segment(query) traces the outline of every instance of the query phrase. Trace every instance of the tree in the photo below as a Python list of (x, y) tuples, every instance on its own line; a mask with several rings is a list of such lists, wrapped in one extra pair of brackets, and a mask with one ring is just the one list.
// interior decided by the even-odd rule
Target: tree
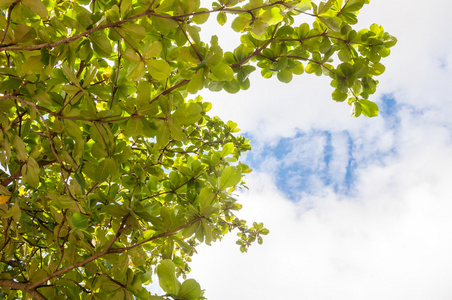
[[(190, 269), (188, 264), (197, 244), (214, 242), (233, 230), (238, 230), (240, 250), (245, 252), (252, 242), (262, 243), (262, 235), (269, 233), (260, 222), (249, 226), (233, 213), (242, 207), (234, 197), (233, 191), (244, 186), (243, 176), (252, 170), (237, 159), (250, 148), (248, 140), (238, 134), (237, 124), (207, 115), (211, 104), (194, 95), (203, 88), (234, 93), (250, 87), (249, 74), (259, 68), (264, 78), (275, 76), (282, 82), (290, 82), (294, 74), (311, 73), (330, 76), (333, 89), (332, 98), (337, 101), (347, 101), (352, 107), (352, 116), (376, 116), (379, 108), (367, 98), (375, 92), (377, 82), (373, 77), (385, 71), (379, 59), (388, 55), (396, 40), (377, 25), (357, 31), (353, 29), (358, 11), (370, 0), (329, 0), (318, 5), (309, 0), (251, 0), (244, 4), (237, 0), (220, 0), (208, 8), (201, 8), (199, 0), (71, 0), (0, 0), (0, 118), (0, 184), (0, 293), (3, 298), (72, 299), (202, 299), (203, 291), (194, 279), (179, 282), (178, 276), (185, 278)], [(199, 38), (200, 27), (212, 14), (222, 26), (232, 18), (231, 28), (241, 35), (241, 44), (232, 52), (223, 52), (215, 35), (208, 43)], [(152, 281), (152, 274), (156, 274), (166, 295), (152, 295), (144, 287)], [(314, 24), (295, 25), (295, 21), (311, 17)]]

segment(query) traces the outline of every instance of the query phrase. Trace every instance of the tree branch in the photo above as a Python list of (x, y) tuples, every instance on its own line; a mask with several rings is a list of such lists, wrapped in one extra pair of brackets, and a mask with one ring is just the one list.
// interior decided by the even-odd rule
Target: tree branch
[[(9, 185), (10, 183), (16, 179), (21, 177), (22, 176), (21, 169), (20, 169), (14, 173), (7, 178), (2, 180), (0, 184), (5, 187)], [(40, 167), (47, 165), (52, 164), (56, 162), (56, 160), (48, 161), (50, 160), (41, 160), (37, 162)]]
[(30, 46), (0, 46), (0, 51), (27, 50), (29, 51), (34, 50), (39, 50), (43, 48), (53, 48), (62, 44), (71, 42), (83, 37), (88, 37), (90, 34), (103, 29), (117, 27), (123, 24), (136, 19), (146, 16), (151, 16), (179, 21), (183, 18), (192, 16), (200, 14), (208, 14), (216, 12), (225, 11), (225, 12), (242, 14), (245, 13), (251, 13), (252, 11), (281, 4), (284, 5), (286, 1), (278, 1), (272, 3), (246, 10), (241, 9), (225, 8), (223, 7), (218, 9), (176, 16), (171, 16), (155, 14), (152, 10), (149, 9), (144, 12), (138, 14), (134, 16), (116, 22), (104, 24), (97, 26), (73, 36), (62, 39), (56, 42), (50, 43), (46, 43)]
[(123, 288), (127, 288), (125, 287), (127, 286), (114, 279), (110, 276), (101, 272), (94, 270), (85, 266), (82, 267), (86, 269), (86, 270), (99, 275), (103, 276), (107, 278), (111, 281), (120, 286)]
[(130, 246), (125, 247), (121, 248), (114, 248), (109, 250), (108, 253), (121, 253), (127, 250), (129, 250), (146, 243), (160, 238), (169, 236), (191, 225), (204, 218), (203, 216), (200, 216), (190, 221), (183, 225), (173, 230), (162, 233), (154, 236), (143, 241)]
[(16, 0), (16, 1), (12, 3), (8, 9), (7, 25), (6, 26), (4, 34), (0, 42), (0, 45), (2, 45), (7, 35), (8, 30), (10, 25), (11, 19), (11, 14), (13, 9), (20, 1), (21, 0)]
[(256, 56), (262, 52), (274, 39), (274, 36), (280, 23), (279, 23), (275, 25), (275, 28), (269, 40), (262, 46), (257, 49), (249, 56), (236, 63), (230, 65), (231, 68), (238, 67), (239, 67), (250, 60), (252, 58)]
[(11, 280), (4, 279), (0, 279), (0, 286), (2, 286), (18, 290), (21, 290), (28, 293), (32, 296), (36, 298), (38, 300), (46, 300), (46, 298), (34, 288), (31, 288), (29, 284), (25, 283), (18, 282)]
[(29, 286), (30, 289), (34, 289), (38, 287), (47, 281), (51, 279), (67, 272), (71, 270), (85, 265), (90, 262), (95, 260), (104, 255), (112, 252), (109, 251), (110, 249), (122, 233), (131, 226), (124, 226), (130, 214), (127, 214), (123, 219), (121, 223), (120, 228), (112, 239), (108, 244), (104, 250), (96, 254), (95, 254), (81, 262), (75, 263), (65, 268), (59, 270), (34, 283)]

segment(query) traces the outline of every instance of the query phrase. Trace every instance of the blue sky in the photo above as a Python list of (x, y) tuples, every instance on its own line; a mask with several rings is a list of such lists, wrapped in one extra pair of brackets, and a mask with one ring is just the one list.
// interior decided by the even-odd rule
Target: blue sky
[[(221, 93), (201, 93), (205, 100), (213, 103), (212, 114), (237, 122), (245, 135), (251, 139), (253, 150), (244, 159), (256, 170), (247, 177), (248, 191), (240, 192), (239, 198), (244, 207), (239, 216), (250, 221), (261, 221), (272, 231), (261, 246), (252, 247), (247, 254), (240, 254), (233, 234), (210, 247), (201, 247), (193, 259), (191, 276), (199, 281), (209, 299), (222, 300), (230, 299), (387, 300), (452, 300), (450, 282), (452, 275), (452, 194), (451, 190), (452, 164), (452, 43), (450, 37), (452, 2), (444, 0), (425, 1), (415, 0), (378, 0), (364, 7), (359, 16), (358, 29), (376, 22), (398, 38), (398, 44), (393, 48), (391, 56), (385, 59), (386, 72), (381, 76), (377, 94), (372, 99), (380, 106), (380, 117), (351, 119), (348, 105), (331, 101), (328, 78), (303, 75), (286, 85), (274, 79), (266, 80), (257, 75), (251, 78), (252, 87), (247, 91), (232, 95)], [(225, 33), (226, 44), (231, 49), (237, 40), (235, 36)], [(211, 34), (220, 33), (219, 29), (211, 28)]]
[[(320, 186), (332, 188), (334, 192), (343, 195), (352, 195), (354, 191), (354, 184), (356, 180), (356, 170), (370, 164), (378, 163), (383, 164), (388, 157), (397, 155), (396, 147), (392, 147), (382, 150), (377, 149), (367, 152), (363, 155), (355, 155), (362, 148), (348, 130), (337, 131), (324, 129), (320, 130), (312, 129), (308, 131), (297, 131), (295, 135), (278, 139), (274, 143), (260, 142), (254, 142), (260, 138), (245, 133), (244, 135), (251, 140), (253, 150), (245, 156), (244, 162), (257, 171), (265, 172), (273, 174), (275, 183), (280, 191), (290, 200), (295, 201), (301, 200), (304, 194), (312, 194)], [(380, 118), (384, 119), (386, 130), (396, 135), (400, 128), (400, 121), (398, 104), (392, 94), (381, 95), (380, 108)]]

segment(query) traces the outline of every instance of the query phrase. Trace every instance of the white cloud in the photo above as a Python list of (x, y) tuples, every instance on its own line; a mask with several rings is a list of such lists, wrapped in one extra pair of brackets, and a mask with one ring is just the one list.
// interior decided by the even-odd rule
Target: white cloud
[[(251, 221), (262, 221), (272, 230), (262, 246), (251, 247), (249, 254), (241, 254), (233, 241), (233, 236), (211, 247), (202, 247), (194, 261), (192, 275), (202, 283), (210, 299), (346, 299), (350, 300), (357, 299), (449, 299), (452, 295), (448, 280), (452, 275), (452, 262), (449, 258), (452, 250), (452, 221), (450, 217), (452, 206), (448, 185), (452, 174), (452, 146), (434, 137), (425, 144), (409, 139), (402, 147), (401, 159), (387, 166), (371, 166), (359, 172), (355, 196), (350, 198), (341, 197), (327, 189), (318, 195), (307, 195), (297, 204), (283, 197), (269, 176), (263, 173), (257, 173), (249, 177), (248, 184), (251, 190), (240, 197), (245, 206), (242, 216)], [(427, 151), (431, 152), (429, 156), (422, 155)]]
[[(275, 79), (261, 80), (255, 77), (250, 90), (234, 95), (220, 93), (204, 95), (207, 101), (215, 99), (213, 112), (226, 120), (232, 119), (253, 138), (255, 152), (266, 160), (259, 170), (248, 178), (249, 191), (241, 195), (240, 201), (245, 206), (240, 216), (251, 221), (263, 221), (272, 232), (264, 240), (264, 245), (251, 247), (248, 254), (240, 254), (233, 235), (211, 247), (201, 247), (192, 264), (192, 276), (200, 282), (209, 299), (269, 299), (408, 300), (448, 300), (452, 298), (450, 283), (452, 276), (452, 202), (450, 189), (452, 174), (452, 98), (452, 41), (449, 37), (452, 23), (449, 13), (452, 7), (450, 1), (401, 1), (375, 0), (361, 12), (358, 27), (367, 27), (375, 21), (400, 40), (389, 58), (384, 59), (386, 72), (380, 79), (378, 94), (372, 99), (382, 104), (382, 94), (391, 94), (396, 100), (397, 110), (395, 116), (353, 119), (348, 116), (348, 105), (330, 100), (329, 79), (304, 75), (285, 85)], [(291, 202), (276, 185), (276, 173), (284, 163), (303, 164), (312, 169), (321, 169), (324, 143), (315, 133), (310, 140), (295, 139), (291, 143), (300, 145), (285, 157), (265, 156), (265, 145), (277, 146), (282, 139), (324, 131), (331, 133), (332, 154), (328, 172), (339, 184), (345, 180), (348, 160), (353, 159), (357, 167), (350, 194), (346, 196), (312, 175), (310, 184), (318, 188), (300, 192), (301, 201)]]

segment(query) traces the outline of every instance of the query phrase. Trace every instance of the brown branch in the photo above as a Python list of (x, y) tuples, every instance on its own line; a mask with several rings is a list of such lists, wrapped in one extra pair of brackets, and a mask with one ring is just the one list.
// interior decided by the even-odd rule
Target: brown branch
[(282, 1), (278, 1), (260, 6), (249, 9), (243, 10), (245, 9), (239, 9), (222, 7), (214, 10), (206, 11), (195, 12), (188, 14), (175, 16), (178, 18), (185, 18), (197, 15), (209, 14), (217, 12), (226, 12), (231, 13), (244, 14), (248, 13), (253, 15), (252, 13), (253, 11), (261, 9), (278, 5), (283, 5), (287, 8), (285, 1), (281, 0)]
[(82, 267), (86, 269), (86, 270), (99, 275), (103, 276), (107, 278), (114, 283), (122, 287), (122, 288), (126, 288), (126, 285), (125, 285), (114, 279), (110, 276), (101, 272), (94, 270), (85, 266)]
[(49, 127), (39, 109), (35, 103), (28, 101), (16, 96), (9, 96), (12, 98), (21, 102), (29, 105), (33, 107), (33, 108), (39, 116), (44, 125), (45, 126), (51, 150), (59, 164), (60, 168), (61, 177), (62, 177), (65, 187), (68, 191), (68, 195), (75, 201), (75, 200), (72, 194), (69, 189), (67, 182), (64, 176), (64, 167), (63, 163), (57, 153), (54, 142), (53, 141), (51, 132)]
[(55, 238), (56, 239), (56, 243), (60, 251), (60, 256), (59, 260), (54, 269), (53, 272), (57, 271), (63, 259), (64, 253), (64, 248), (65, 240), (61, 245), (59, 241), (60, 237), (60, 233), (62, 228), (64, 224), (66, 219), (66, 215), (67, 209), (63, 211), (63, 218), (57, 229), (57, 234)]
[(59, 277), (61, 280), (65, 280), (73, 282), (75, 284), (82, 290), (87, 294), (91, 294), (91, 292), (86, 289), (86, 288), (81, 285), (76, 281), (72, 279), (69, 278)]
[(121, 60), (122, 56), (121, 51), (121, 44), (118, 40), (117, 47), (118, 57), (117, 68), (114, 81), (111, 99), (110, 105), (109, 107), (111, 111), (113, 104), (115, 96), (116, 93), (119, 87), (118, 86), (119, 73), (121, 69)]
[(173, 230), (162, 233), (154, 236), (143, 241), (127, 247), (110, 249), (107, 253), (121, 253), (127, 250), (129, 250), (146, 243), (160, 238), (169, 236), (191, 225), (204, 218), (203, 216), (200, 216), (186, 223), (187, 224), (182, 225), (177, 228)]
[(20, 0), (16, 0), (16, 1), (12, 3), (8, 9), (7, 26), (6, 24), (5, 32), (3, 36), (1, 42), (0, 40), (0, 45), (2, 45), (6, 37), (10, 24), (11, 20), (11, 16), (13, 8), (17, 5), (16, 4), (20, 2)]
[(322, 37), (320, 36), (326, 37), (331, 39), (335, 39), (344, 42), (344, 43), (350, 45), (348, 44), (361, 45), (366, 47), (370, 47), (371, 45), (358, 42), (349, 41), (341, 38), (339, 37), (331, 36), (327, 34), (327, 31), (323, 32), (323, 33), (310, 36), (303, 38), (291, 38), (283, 39), (279, 39), (277, 40), (281, 42), (290, 41), (298, 41), (301, 43), (306, 40), (317, 37)]
[[(335, 72), (329, 68), (330, 67), (325, 66), (323, 62), (319, 62), (308, 58), (301, 57), (301, 56), (288, 55), (285, 57), (298, 59), (311, 62), (319, 65), (323, 67), (330, 72), (335, 75), (336, 75), (336, 72)], [(281, 57), (283, 56), (278, 56), (278, 58)]]
[(95, 123), (93, 124), (99, 134), (106, 149), (108, 157), (110, 157), (110, 151), (108, 146), (105, 140), (103, 135), (100, 131), (96, 124)]
[(275, 28), (269, 40), (262, 46), (257, 49), (249, 56), (236, 63), (230, 65), (231, 68), (238, 67), (239, 67), (250, 60), (252, 58), (256, 56), (262, 52), (274, 39), (275, 34), (280, 23), (279, 22), (276, 26), (275, 24)]
[(0, 286), (2, 286), (18, 290), (21, 290), (28, 293), (32, 296), (36, 298), (38, 300), (46, 300), (46, 298), (34, 288), (30, 288), (30, 285), (26, 283), (17, 282), (12, 280), (2, 279), (0, 279)]
[(151, 10), (153, 5), (154, 5), (155, 1), (156, 0), (152, 0), (151, 4), (149, 5), (147, 10), (150, 11)]
[[(7, 178), (2, 181), (1, 180), (1, 185), (6, 187), (7, 186), (13, 181), (16, 179), (21, 177), (22, 176), (21, 169), (20, 167), (20, 169), (11, 175)], [(50, 160), (41, 160), (37, 162), (40, 167), (47, 165), (52, 164), (56, 162), (56, 160), (48, 161)]]
[(10, 226), (12, 222), (12, 217), (10, 217), (7, 222), (6, 227), (4, 230), (4, 241), (3, 245), (0, 250), (0, 252), (4, 252), (3, 251), (9, 242), (10, 242), (11, 238), (10, 234), (8, 233), (10, 228)]
[[(139, 50), (136, 49), (125, 37), (116, 30), (116, 28), (113, 28), (114, 31), (129, 45), (139, 56), (141, 61), (143, 61), (143, 59), (142, 55)], [(118, 67), (119, 69), (119, 66)]]
[(121, 223), (120, 228), (112, 239), (108, 244), (104, 250), (96, 254), (95, 254), (81, 262), (75, 263), (65, 268), (61, 269), (30, 285), (28, 289), (34, 289), (51, 279), (67, 272), (71, 270), (85, 265), (90, 262), (95, 260), (104, 255), (110, 253), (111, 248), (116, 241), (122, 233), (131, 226), (124, 226), (130, 214), (127, 214), (123, 219)]
[(149, 12), (144, 12), (131, 17), (117, 22), (104, 24), (97, 26), (76, 35), (66, 38), (60, 40), (56, 42), (50, 43), (46, 43), (30, 46), (14, 46), (0, 47), (0, 51), (17, 50), (27, 50), (29, 51), (34, 50), (38, 50), (44, 48), (53, 48), (62, 44), (71, 42), (76, 40), (80, 38), (89, 36), (90, 34), (100, 30), (108, 28), (117, 27), (127, 22), (146, 16)]
[(188, 83), (191, 80), (185, 79), (184, 79), (177, 84), (163, 91), (152, 99), (150, 100), (150, 104), (158, 100), (161, 95), (165, 95), (170, 93), (174, 90)]
[(189, 37), (185, 31), (182, 27), (182, 26), (178, 21), (178, 25), (180, 29), (183, 33), (187, 40), (190, 45), (191, 48), (193, 49), (199, 60), (201, 63), (203, 60), (203, 58), (202, 57), (194, 46)]
[(19, 50), (38, 50), (44, 48), (53, 48), (62, 44), (71, 42), (83, 37), (87, 37), (91, 34), (97, 31), (108, 28), (118, 27), (123, 24), (136, 19), (146, 16), (152, 16), (160, 18), (171, 19), (177, 21), (181, 21), (182, 18), (188, 17), (200, 14), (208, 14), (223, 11), (231, 13), (237, 13), (241, 14), (246, 13), (251, 13), (252, 11), (281, 4), (284, 5), (286, 1), (279, 1), (272, 3), (246, 10), (241, 9), (225, 8), (224, 7), (217, 9), (208, 11), (176, 16), (171, 16), (155, 14), (152, 10), (147, 10), (134, 16), (116, 22), (104, 24), (97, 26), (73, 36), (66, 38), (60, 40), (52, 43), (46, 43), (30, 46), (6, 46), (0, 47), (0, 51)]

